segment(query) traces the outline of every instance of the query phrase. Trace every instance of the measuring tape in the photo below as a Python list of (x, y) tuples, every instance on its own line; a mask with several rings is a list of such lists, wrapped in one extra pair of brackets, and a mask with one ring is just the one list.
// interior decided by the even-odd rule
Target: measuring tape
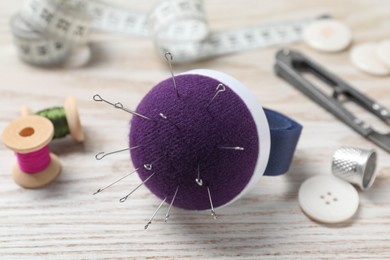
[(147, 15), (124, 10), (99, 1), (69, 0), (28, 0), (19, 13), (11, 17), (11, 28), (19, 55), (25, 62), (36, 65), (51, 65), (60, 63), (66, 60), (71, 49), (77, 46), (87, 45), (90, 38), (90, 33), (94, 31), (102, 31), (122, 33), (139, 36), (151, 37), (154, 41), (157, 52), (163, 57), (165, 52), (171, 52), (175, 63), (185, 63), (241, 51), (281, 44), (290, 43), (301, 39), (304, 26), (317, 19), (326, 18), (326, 16), (259, 26), (250, 28), (243, 28), (219, 32), (211, 32), (205, 14), (202, 0), (163, 0)]

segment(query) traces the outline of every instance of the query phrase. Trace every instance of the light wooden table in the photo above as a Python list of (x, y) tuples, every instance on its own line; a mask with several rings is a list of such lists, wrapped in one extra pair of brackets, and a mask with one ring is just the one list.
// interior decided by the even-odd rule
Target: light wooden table
[[(8, 26), (9, 17), (20, 7), (22, 1), (1, 1), (0, 6), (0, 129), (19, 116), (19, 108), (23, 103), (35, 110), (62, 104), (66, 96), (72, 95), (77, 98), (87, 139), (82, 146), (69, 138), (51, 143), (51, 150), (59, 155), (64, 170), (56, 182), (42, 190), (27, 190), (16, 185), (10, 174), (15, 158), (12, 152), (0, 146), (0, 259), (42, 258), (62, 259), (131, 258), (181, 259), (197, 258), (201, 259), (224, 258), (236, 259), (281, 258), (313, 259), (320, 258), (390, 258), (390, 155), (379, 149), (378, 167), (379, 177), (369, 191), (360, 193), (360, 208), (356, 216), (345, 224), (330, 226), (313, 222), (301, 212), (297, 199), (298, 188), (304, 180), (314, 175), (329, 175), (332, 154), (339, 146), (355, 146), (365, 148), (376, 148), (273, 74), (272, 67), (277, 47), (244, 52), (203, 62), (174, 67), (177, 72), (198, 68), (216, 69), (232, 75), (250, 87), (262, 104), (285, 113), (303, 124), (304, 129), (291, 170), (283, 177), (264, 177), (254, 190), (238, 202), (219, 211), (220, 218), (214, 222), (208, 213), (197, 213), (173, 209), (169, 223), (163, 224), (163, 209), (148, 230), (143, 229), (159, 202), (146, 188), (141, 188), (127, 203), (119, 204), (118, 200), (140, 181), (135, 175), (97, 196), (91, 196), (94, 191), (131, 170), (128, 154), (120, 154), (98, 162), (94, 158), (95, 153), (127, 147), (128, 115), (92, 101), (92, 97), (96, 92), (109, 99), (121, 101), (134, 108), (149, 89), (163, 79), (169, 77), (167, 66), (155, 56), (152, 42), (148, 39), (118, 35), (101, 36), (93, 45), (93, 58), (88, 67), (61, 69), (41, 69), (23, 64), (16, 56)], [(390, 1), (368, 0), (328, 1), (258, 1), (252, 0), (236, 1), (210, 0), (205, 3), (212, 29), (228, 29), (292, 17), (297, 18), (327, 12), (351, 26), (355, 42), (378, 41), (390, 36)], [(300, 42), (289, 46), (301, 50), (351, 82), (357, 88), (390, 107), (390, 77), (371, 77), (359, 71), (350, 64), (348, 51), (329, 55), (313, 51)], [(147, 12), (157, 1), (116, 1), (129, 9)], [(369, 118), (366, 113), (361, 112), (362, 118)], [(362, 111), (354, 106), (353, 111)]]

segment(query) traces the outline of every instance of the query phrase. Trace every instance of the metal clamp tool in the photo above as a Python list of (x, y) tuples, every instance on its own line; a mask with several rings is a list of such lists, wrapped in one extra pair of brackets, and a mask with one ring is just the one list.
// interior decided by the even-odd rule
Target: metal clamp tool
[[(311, 60), (298, 51), (284, 49), (277, 52), (276, 57), (276, 61), (274, 68), (276, 74), (294, 86), (308, 97), (327, 110), (364, 137), (368, 139), (383, 149), (390, 153), (390, 132), (386, 134), (382, 134), (372, 128), (369, 124), (358, 118), (343, 106), (339, 98), (342, 96), (359, 105), (382, 120), (388, 125), (390, 125), (390, 110), (353, 88), (353, 87), (317, 63)], [(301, 72), (310, 72), (324, 82), (334, 89), (332, 97), (324, 93), (310, 81), (302, 76)]]

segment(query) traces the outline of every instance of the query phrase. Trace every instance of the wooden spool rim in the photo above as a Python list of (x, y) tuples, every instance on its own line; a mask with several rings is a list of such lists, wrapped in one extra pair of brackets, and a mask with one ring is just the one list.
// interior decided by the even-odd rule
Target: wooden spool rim
[(4, 130), (2, 135), (3, 143), (10, 149), (18, 153), (29, 153), (40, 149), (49, 144), (53, 137), (54, 133), (54, 129), (53, 125), (50, 120), (40, 116), (34, 115), (30, 115), (15, 120), (10, 123)]
[(47, 185), (55, 180), (61, 172), (62, 167), (59, 160), (57, 156), (50, 152), (51, 161), (47, 168), (37, 173), (31, 174), (26, 173), (21, 170), (18, 164), (14, 165), (12, 173), (14, 179), (17, 184), (23, 187), (32, 189), (36, 188), (40, 188)]
[[(75, 140), (79, 142), (83, 142), (85, 139), (84, 133), (82, 127), (79, 115), (76, 101), (74, 97), (69, 97), (65, 100), (64, 107), (69, 130), (71, 135)], [(23, 105), (20, 109), (21, 116), (25, 116), (32, 115), (34, 114), (31, 109), (27, 106)]]
[(74, 97), (68, 97), (65, 102), (64, 104), (64, 108), (68, 125), (70, 132), (71, 136), (76, 140), (79, 142), (83, 142), (85, 138), (83, 130), (81, 124), (79, 115), (76, 101)]

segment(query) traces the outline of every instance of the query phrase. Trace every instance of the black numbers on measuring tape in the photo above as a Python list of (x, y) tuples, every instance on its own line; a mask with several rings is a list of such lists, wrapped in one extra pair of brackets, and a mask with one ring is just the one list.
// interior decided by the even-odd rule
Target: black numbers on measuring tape
[(74, 35), (81, 36), (83, 36), (84, 35), (86, 30), (84, 26), (78, 25), (80, 26), (77, 26), (74, 32)]
[(67, 32), (68, 31), (70, 26), (70, 22), (64, 19), (59, 19), (57, 24), (57, 28), (63, 30), (65, 32)]
[(230, 44), (235, 45), (237, 44), (237, 37), (234, 35), (230, 35), (229, 37), (228, 35), (228, 39), (230, 43)]
[(49, 9), (48, 11), (45, 7), (41, 12), (40, 17), (48, 24), (50, 23), (53, 18), (53, 13), (49, 12)]
[(126, 17), (125, 22), (126, 26), (131, 26), (135, 24), (136, 20), (137, 19), (133, 16), (130, 15)]
[(183, 2), (179, 3), (179, 6), (182, 10), (183, 11), (190, 9), (190, 7), (189, 2)]
[(265, 30), (261, 32), (262, 37), (267, 39), (271, 36), (270, 35), (269, 31)]
[(85, 10), (87, 9), (87, 5), (83, 2), (85, 1), (78, 1), (75, 6), (78, 10), (86, 11)]
[(199, 12), (202, 12), (203, 10), (202, 5), (199, 3), (195, 3), (194, 5), (196, 10)]
[(54, 45), (57, 50), (59, 50), (63, 48), (63, 44), (60, 42), (55, 42)]
[(248, 32), (249, 33), (244, 34), (245, 39), (249, 42), (253, 42), (254, 40), (254, 35), (253, 34)]
[(92, 12), (95, 17), (95, 18), (100, 19), (102, 18), (103, 14), (103, 9), (99, 7), (95, 7), (92, 11)]
[(46, 46), (42, 45), (43, 46), (38, 46), (37, 49), (38, 54), (42, 56), (45, 56), (47, 54), (47, 50)]
[(22, 53), (26, 55), (30, 53), (31, 50), (29, 46), (27, 45), (22, 45), (21, 44), (20, 49), (22, 52)]
[(299, 26), (297, 25), (293, 27), (293, 30), (298, 33), (300, 33), (302, 30), (303, 29)]
[(119, 20), (119, 19), (116, 13), (114, 12), (110, 12), (108, 16), (108, 22), (113, 25), (114, 25), (118, 24)]
[(210, 40), (210, 44), (215, 47), (218, 47), (220, 44), (220, 39), (218, 38), (211, 38)]

